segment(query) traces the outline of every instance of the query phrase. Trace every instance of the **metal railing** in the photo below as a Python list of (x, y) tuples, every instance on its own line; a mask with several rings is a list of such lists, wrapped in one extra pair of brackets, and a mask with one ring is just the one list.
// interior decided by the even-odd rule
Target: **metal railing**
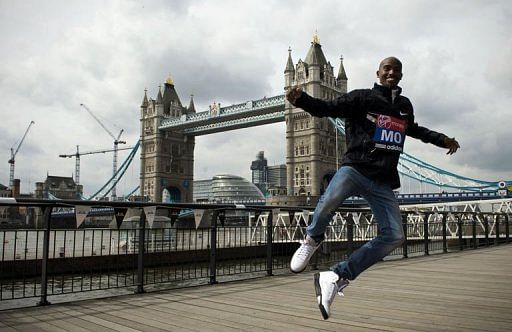
[[(24, 229), (0, 229), (0, 304), (21, 299), (39, 298), (38, 305), (48, 305), (52, 299), (75, 299), (68, 294), (98, 291), (95, 296), (99, 297), (112, 295), (108, 290), (122, 289), (139, 293), (154, 289), (173, 288), (269, 275), (288, 272), (291, 255), (297, 249), (312, 215), (311, 207), (184, 204), (166, 204), (88, 201), (48, 201), (28, 199), (20, 199), (10, 203), (0, 202), (0, 207), (23, 208), (37, 208), (40, 212), (35, 212), (42, 220), (38, 228)], [(422, 212), (402, 211), (403, 229), (406, 236), (405, 243), (390, 254), (396, 258), (484, 247), (510, 242), (509, 214), (476, 212)], [(344, 259), (360, 246), (377, 235), (378, 230), (370, 209), (344, 208), (337, 211), (326, 233), (326, 239), (310, 262), (311, 269), (326, 267)], [(133, 208), (139, 211), (139, 217), (116, 228), (53, 229), (51, 210), (64, 207), (72, 208), (77, 205), (111, 207), (113, 212), (122, 208)], [(178, 217), (181, 210), (207, 210), (200, 225), (196, 228), (195, 219), (181, 221)], [(143, 208), (157, 206), (162, 221), (149, 223)]]

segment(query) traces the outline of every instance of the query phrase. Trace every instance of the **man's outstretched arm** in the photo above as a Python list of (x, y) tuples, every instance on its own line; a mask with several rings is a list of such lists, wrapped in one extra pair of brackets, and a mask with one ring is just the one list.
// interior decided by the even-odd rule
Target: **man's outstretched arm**
[(325, 100), (318, 98), (311, 97), (307, 93), (303, 92), (301, 88), (297, 87), (292, 87), (286, 92), (286, 97), (289, 102), (295, 106), (301, 108), (310, 114), (317, 117), (325, 117), (344, 118), (351, 117), (356, 109), (359, 98), (360, 98), (358, 93), (353, 91), (349, 93), (346, 93), (333, 100)]
[(426, 143), (431, 143), (437, 146), (448, 149), (447, 154), (451, 155), (457, 151), (460, 147), (459, 143), (455, 138), (451, 138), (441, 133), (436, 132), (424, 127), (420, 126), (416, 123), (412, 123), (409, 127), (407, 131), (407, 135), (421, 140)]

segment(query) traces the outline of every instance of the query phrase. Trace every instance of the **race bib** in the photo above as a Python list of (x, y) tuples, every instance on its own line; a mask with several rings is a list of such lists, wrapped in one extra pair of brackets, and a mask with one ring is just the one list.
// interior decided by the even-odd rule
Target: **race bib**
[(403, 152), (403, 148), (405, 139), (406, 121), (401, 119), (386, 115), (377, 115), (374, 122), (376, 126), (375, 134), (373, 138), (375, 144), (375, 148), (381, 150), (390, 151)]

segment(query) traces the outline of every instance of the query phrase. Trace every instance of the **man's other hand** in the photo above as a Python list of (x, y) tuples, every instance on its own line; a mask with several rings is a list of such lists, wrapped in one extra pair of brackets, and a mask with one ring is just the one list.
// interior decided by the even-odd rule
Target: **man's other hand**
[(302, 94), (302, 89), (298, 88), (300, 87), (295, 86), (295, 87), (290, 88), (286, 94), (286, 99), (291, 103), (292, 103), (294, 106), (296, 101)]
[(450, 155), (456, 152), (460, 147), (459, 143), (453, 138), (446, 137), (444, 140), (445, 147), (448, 149), (447, 155), (448, 154)]

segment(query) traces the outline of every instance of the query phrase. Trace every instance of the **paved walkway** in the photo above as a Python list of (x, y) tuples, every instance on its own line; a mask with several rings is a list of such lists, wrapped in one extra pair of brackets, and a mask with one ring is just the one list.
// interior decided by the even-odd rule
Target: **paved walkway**
[(512, 331), (512, 244), (497, 247), (402, 260), (389, 261), (378, 264), (363, 274), (346, 289), (344, 298), (337, 297), (332, 309), (332, 317), (324, 322), (316, 304), (311, 271), (296, 275), (281, 276), (169, 291), (53, 305), (45, 307), (12, 310), (0, 312), (0, 331), (227, 331), (310, 331), (314, 330), (331, 331)]

